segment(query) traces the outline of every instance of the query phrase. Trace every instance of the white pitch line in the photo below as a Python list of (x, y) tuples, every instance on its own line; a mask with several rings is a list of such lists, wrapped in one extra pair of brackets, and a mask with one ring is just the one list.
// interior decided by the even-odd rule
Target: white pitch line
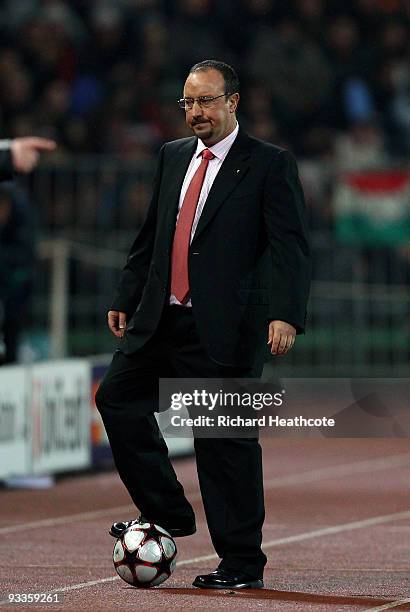
[(408, 599), (403, 599), (394, 601), (381, 606), (376, 607), (367, 609), (363, 612), (382, 612), (382, 611), (398, 607), (407, 603), (410, 603), (410, 598), (406, 598)]
[(55, 518), (45, 519), (18, 524), (0, 528), (0, 534), (4, 534), (13, 533), (30, 529), (37, 528), (56, 526), (70, 522), (77, 522), (83, 520), (91, 520), (109, 515), (113, 512), (127, 512), (134, 508), (135, 510), (135, 505), (125, 505), (117, 507), (101, 510), (84, 512), (76, 514), (67, 515)]
[[(269, 541), (263, 544), (263, 550), (291, 543), (304, 541), (327, 535), (349, 531), (390, 522), (396, 520), (401, 520), (406, 518), (410, 518), (410, 510), (390, 514), (372, 517), (358, 521), (336, 525), (328, 527), (281, 538)], [(102, 584), (120, 579), (119, 575), (110, 577), (58, 588), (47, 592), (51, 594), (68, 592)], [(177, 566), (188, 565), (212, 560), (218, 558), (216, 554), (211, 554), (183, 560), (177, 562)], [(0, 606), (10, 603), (6, 600), (0, 601)], [(407, 601), (401, 601), (401, 603), (407, 603)], [(382, 610), (388, 608), (381, 608)]]
[[(94, 519), (112, 515), (114, 513), (125, 513), (135, 511), (135, 504), (130, 504), (128, 505), (113, 507), (96, 511), (91, 511), (54, 518), (40, 520), (0, 528), (0, 535), (5, 535), (12, 533), (24, 531), (27, 529), (55, 526), (68, 523)], [(196, 493), (189, 496), (190, 501), (198, 501), (202, 499), (200, 493)]]
[[(277, 486), (292, 485), (318, 481), (332, 478), (385, 470), (406, 466), (410, 466), (410, 453), (365, 460), (351, 463), (310, 470), (269, 479), (264, 482), (264, 489), (268, 490)], [(0, 528), (0, 536), (36, 528), (57, 526), (63, 524), (105, 517), (115, 513), (132, 512), (136, 507), (132, 504), (94, 511), (90, 511), (54, 518), (38, 520)], [(200, 493), (187, 494), (191, 501), (197, 501), (201, 499)]]
[(262, 545), (264, 549), (285, 544), (302, 541), (326, 535), (334, 534), (343, 532), (381, 524), (396, 520), (400, 520), (410, 518), (410, 510), (390, 514), (378, 516), (343, 524), (323, 528), (312, 531), (285, 537), (274, 540)]

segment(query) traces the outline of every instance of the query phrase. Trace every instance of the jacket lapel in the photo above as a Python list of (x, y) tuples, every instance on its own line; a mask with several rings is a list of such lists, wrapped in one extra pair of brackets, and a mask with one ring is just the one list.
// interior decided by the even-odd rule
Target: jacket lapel
[(204, 230), (225, 200), (245, 176), (249, 168), (248, 159), (250, 154), (248, 145), (249, 137), (243, 132), (239, 131), (238, 135), (223, 163), (214, 181), (209, 193), (196, 230), (193, 239), (192, 244)]

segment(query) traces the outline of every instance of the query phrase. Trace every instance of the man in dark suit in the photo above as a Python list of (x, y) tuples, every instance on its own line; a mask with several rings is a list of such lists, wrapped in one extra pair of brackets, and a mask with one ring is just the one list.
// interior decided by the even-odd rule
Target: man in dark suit
[[(158, 379), (162, 377), (207, 378), (260, 377), (267, 343), (273, 354), (284, 355), (293, 345), (297, 333), (303, 332), (310, 279), (310, 258), (303, 198), (295, 161), (287, 151), (249, 136), (239, 128), (236, 118), (240, 85), (235, 71), (225, 63), (209, 60), (195, 65), (188, 76), (180, 106), (185, 109), (187, 123), (195, 136), (168, 143), (161, 148), (150, 207), (143, 225), (133, 245), (108, 316), (109, 327), (121, 343), (95, 397), (105, 425), (119, 473), (142, 517), (166, 527), (173, 536), (191, 535), (195, 530), (195, 516), (170, 462), (153, 413), (158, 409)], [(214, 573), (197, 576), (193, 585), (206, 588), (261, 588), (266, 557), (261, 549), (264, 514), (261, 448), (256, 437), (250, 438), (196, 438), (194, 442), (199, 480), (210, 536), (221, 562)], [(131, 522), (113, 523), (110, 534), (118, 537)]]
[(56, 144), (53, 140), (37, 137), (23, 137), (10, 140), (0, 140), (0, 181), (5, 181), (13, 179), (13, 171), (25, 173), (31, 172), (38, 163), (42, 152), (48, 152), (52, 151), (56, 148)]

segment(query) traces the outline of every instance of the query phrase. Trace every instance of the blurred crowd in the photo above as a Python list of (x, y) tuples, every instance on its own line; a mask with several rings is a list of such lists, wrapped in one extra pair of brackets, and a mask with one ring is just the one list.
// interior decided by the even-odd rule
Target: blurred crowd
[(252, 134), (291, 149), (297, 156), (334, 160), (343, 168), (382, 164), (389, 158), (402, 158), (410, 153), (410, 4), (407, 0), (210, 0), (17, 0), (2, 0), (0, 6), (0, 134), (11, 137), (34, 133), (55, 138), (59, 141), (59, 155), (86, 153), (115, 153), (133, 160), (149, 160), (163, 141), (187, 135), (183, 113), (177, 105), (187, 71), (193, 63), (208, 58), (221, 59), (236, 66), (242, 83), (240, 113), (241, 124)]
[[(57, 237), (60, 233), (82, 243), (128, 249), (129, 239), (145, 214), (151, 192), (150, 181), (154, 158), (162, 142), (190, 135), (178, 103), (187, 72), (194, 63), (206, 59), (220, 59), (236, 67), (241, 81), (240, 124), (251, 134), (289, 149), (298, 157), (314, 238), (316, 280), (360, 280), (402, 283), (410, 278), (409, 245), (390, 245), (359, 251), (337, 244), (332, 207), (337, 174), (346, 170), (377, 169), (405, 165), (410, 151), (410, 0), (0, 0), (0, 138), (13, 138), (34, 134), (58, 140), (55, 164), (34, 176), (28, 203), (15, 187), (0, 190), (0, 361), (14, 361), (21, 319), (33, 282), (33, 221), (28, 214), (35, 210), (41, 234)], [(83, 262), (70, 275), (71, 293), (86, 297), (99, 276)]]

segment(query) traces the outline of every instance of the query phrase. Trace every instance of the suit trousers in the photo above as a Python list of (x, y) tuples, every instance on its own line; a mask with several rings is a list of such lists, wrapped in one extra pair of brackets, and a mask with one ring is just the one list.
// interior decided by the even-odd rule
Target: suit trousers
[[(118, 472), (136, 506), (149, 519), (165, 526), (178, 527), (195, 521), (194, 513), (169, 459), (167, 447), (160, 433), (154, 413), (158, 408), (158, 378), (180, 378), (259, 377), (262, 371), (219, 365), (211, 359), (199, 339), (191, 309), (180, 306), (165, 306), (157, 331), (138, 352), (128, 355), (116, 350), (112, 362), (96, 394), (96, 402), (105, 426)], [(261, 448), (257, 438), (194, 438), (199, 483), (209, 530), (214, 547), (221, 560), (220, 567), (243, 570), (253, 576), (262, 576), (266, 558), (261, 549), (264, 510)]]

